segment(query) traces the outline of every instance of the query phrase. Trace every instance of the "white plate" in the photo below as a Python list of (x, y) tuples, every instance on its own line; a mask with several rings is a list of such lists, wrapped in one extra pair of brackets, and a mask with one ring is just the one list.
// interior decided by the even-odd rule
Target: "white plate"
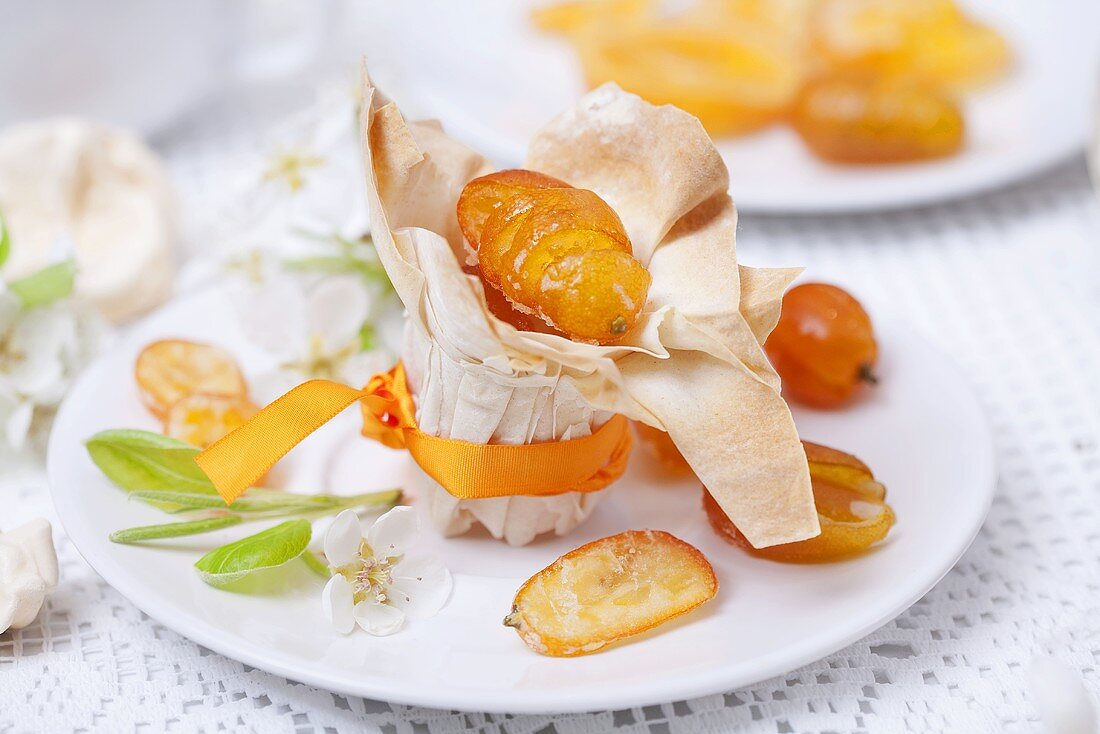
[[(961, 154), (941, 161), (895, 166), (849, 167), (826, 164), (811, 156), (791, 130), (779, 126), (748, 137), (720, 141), (719, 146), (730, 170), (731, 193), (741, 211), (800, 212), (851, 211), (904, 207), (954, 198), (998, 187), (1028, 176), (1082, 149), (1092, 120), (1100, 49), (1100, 3), (1090, 0), (1039, 2), (1032, 0), (962, 0), (962, 4), (1008, 37), (1018, 58), (1015, 71), (1004, 81), (967, 99), (968, 144)], [(501, 166), (520, 165), (530, 136), (549, 119), (571, 106), (584, 89), (575, 56), (564, 41), (537, 32), (528, 21), (530, 2), (407, 0), (371, 5), (371, 23), (364, 25), (364, 45), (371, 71), (380, 88), (417, 116), (438, 117), (452, 134), (493, 158)]]
[[(796, 418), (803, 437), (849, 450), (866, 460), (886, 484), (899, 521), (886, 543), (861, 558), (829, 565), (795, 566), (755, 559), (715, 537), (702, 514), (698, 485), (691, 481), (663, 483), (652, 476), (641, 451), (586, 524), (565, 538), (548, 538), (524, 548), (511, 548), (482, 534), (447, 540), (427, 531), (425, 542), (443, 555), (456, 575), (453, 599), (438, 617), (413, 623), (394, 637), (340, 636), (330, 630), (319, 603), (320, 582), (302, 568), (268, 595), (246, 596), (205, 586), (191, 566), (205, 550), (245, 533), (240, 529), (164, 542), (158, 549), (110, 544), (107, 533), (124, 527), (167, 521), (163, 513), (133, 501), (103, 478), (86, 455), (82, 442), (98, 430), (121, 427), (158, 428), (139, 403), (131, 373), (136, 351), (155, 338), (186, 337), (222, 344), (238, 354), (247, 374), (266, 368), (264, 355), (246, 346), (225, 296), (213, 290), (179, 300), (139, 325), (129, 337), (88, 369), (61, 408), (49, 443), (48, 470), (56, 510), (75, 546), (104, 579), (151, 617), (213, 650), (274, 673), (344, 693), (441, 708), (501, 712), (559, 712), (625, 707), (697, 696), (747, 685), (812, 662), (866, 635), (910, 606), (943, 576), (966, 549), (982, 523), (994, 489), (991, 437), (975, 398), (948, 359), (896, 322), (879, 319), (882, 385), (871, 399), (843, 412), (797, 411)], [(502, 621), (521, 582), (564, 552), (591, 540), (631, 528), (665, 529), (699, 547), (714, 564), (722, 587), (716, 599), (696, 612), (643, 637), (588, 657), (555, 660), (532, 653)], [(293, 489), (328, 485), (346, 492), (393, 486), (406, 476), (405, 456), (359, 438), (356, 411), (349, 411), (296, 449), (277, 470)]]

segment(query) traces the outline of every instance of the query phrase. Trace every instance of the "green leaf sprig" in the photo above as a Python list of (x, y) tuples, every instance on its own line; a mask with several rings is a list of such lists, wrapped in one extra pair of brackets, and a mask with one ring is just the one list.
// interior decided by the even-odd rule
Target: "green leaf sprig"
[(6, 222), (0, 211), (0, 266), (1, 268), (10, 255), (11, 245), (10, 233), (7, 227)]
[(378, 286), (384, 291), (392, 291), (392, 285), (387, 274), (378, 257), (369, 234), (353, 240), (337, 234), (321, 234), (299, 228), (294, 230), (296, 234), (303, 237), (335, 246), (335, 253), (329, 254), (285, 259), (284, 266), (291, 270), (304, 271), (327, 275), (347, 273), (359, 275), (366, 282)]
[(18, 297), (24, 309), (31, 309), (49, 305), (66, 298), (71, 294), (74, 286), (76, 271), (75, 261), (68, 259), (43, 268), (22, 278), (13, 281), (8, 284), (8, 289)]
[(200, 449), (185, 442), (147, 431), (126, 429), (100, 431), (85, 442), (90, 457), (103, 474), (132, 498), (187, 519), (175, 522), (128, 528), (111, 533), (109, 540), (123, 544), (134, 544), (217, 531), (247, 522), (291, 518), (275, 526), (213, 550), (195, 564), (203, 581), (220, 588), (231, 588), (248, 575), (281, 566), (300, 557), (318, 575), (327, 576), (327, 566), (307, 548), (311, 539), (310, 520), (349, 509), (368, 508), (380, 511), (396, 504), (402, 496), (398, 489), (344, 496), (325, 494), (312, 495), (264, 488), (251, 488), (231, 505), (227, 505), (194, 460)]

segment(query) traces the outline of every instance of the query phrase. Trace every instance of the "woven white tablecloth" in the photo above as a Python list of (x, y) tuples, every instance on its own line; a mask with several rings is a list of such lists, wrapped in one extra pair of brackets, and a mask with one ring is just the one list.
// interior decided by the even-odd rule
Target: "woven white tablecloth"
[[(765, 732), (1040, 731), (1029, 697), (1028, 666), (1035, 655), (1053, 655), (1081, 673), (1091, 693), (1100, 691), (1100, 344), (1100, 211), (1081, 160), (1073, 160), (1035, 179), (993, 195), (917, 211), (874, 215), (797, 218), (742, 215), (739, 245), (745, 263), (806, 264), (814, 278), (844, 280), (874, 302), (889, 304), (959, 363), (973, 383), (994, 429), (999, 475), (998, 491), (988, 521), (955, 570), (910, 609), (872, 635), (823, 660), (752, 687), (705, 698), (588, 715), (510, 716), (428, 710), (343, 696), (284, 680), (211, 652), (151, 620), (106, 584), (86, 565), (58, 528), (62, 581), (36, 622), (24, 630), (0, 635), (0, 732), (127, 731), (192, 731), (327, 732), (563, 734), (612, 731), (622, 734)], [(203, 206), (242, 151), (255, 144), (253, 120), (212, 111), (156, 141), (169, 160), (188, 206)], [(24, 467), (0, 466), (0, 527), (37, 515), (54, 516), (42, 470), (32, 461)], [(191, 239), (191, 253), (215, 245)]]

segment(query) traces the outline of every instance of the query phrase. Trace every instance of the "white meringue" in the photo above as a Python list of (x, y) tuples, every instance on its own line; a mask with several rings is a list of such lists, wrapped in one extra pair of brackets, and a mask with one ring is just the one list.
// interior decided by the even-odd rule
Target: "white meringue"
[(158, 157), (137, 137), (125, 131), (96, 125), (79, 119), (63, 118), (13, 125), (0, 133), (0, 209), (11, 231), (12, 247), (3, 277), (15, 280), (55, 261), (58, 241), (73, 240), (78, 271), (74, 292), (94, 304), (110, 321), (123, 321), (163, 302), (170, 294), (174, 274), (173, 251), (178, 237), (177, 206), (172, 185)]
[(37, 616), (47, 595), (56, 587), (58, 580), (58, 564), (50, 522), (38, 517), (13, 530), (0, 534), (0, 634), (9, 629), (20, 629), (30, 624)]

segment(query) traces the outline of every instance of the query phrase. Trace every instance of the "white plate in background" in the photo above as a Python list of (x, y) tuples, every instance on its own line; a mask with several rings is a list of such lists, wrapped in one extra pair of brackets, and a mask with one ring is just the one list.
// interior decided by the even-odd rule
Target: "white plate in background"
[[(731, 193), (740, 210), (791, 213), (862, 211), (915, 206), (986, 191), (1025, 178), (1083, 149), (1092, 122), (1100, 51), (1100, 3), (1090, 0), (964, 0), (959, 4), (1006, 35), (1016, 54), (1016, 67), (1005, 80), (966, 98), (967, 146), (959, 155), (938, 161), (890, 166), (837, 166), (813, 158), (790, 128), (777, 126), (743, 138), (720, 140), (718, 146), (730, 169)], [(440, 119), (451, 134), (491, 157), (501, 167), (521, 165), (528, 140), (542, 124), (571, 106), (584, 91), (580, 69), (570, 46), (560, 39), (540, 33), (529, 23), (531, 0), (502, 3), (495, 0), (406, 0), (372, 5), (371, 22), (364, 27), (363, 47), (376, 84), (410, 113)]]

